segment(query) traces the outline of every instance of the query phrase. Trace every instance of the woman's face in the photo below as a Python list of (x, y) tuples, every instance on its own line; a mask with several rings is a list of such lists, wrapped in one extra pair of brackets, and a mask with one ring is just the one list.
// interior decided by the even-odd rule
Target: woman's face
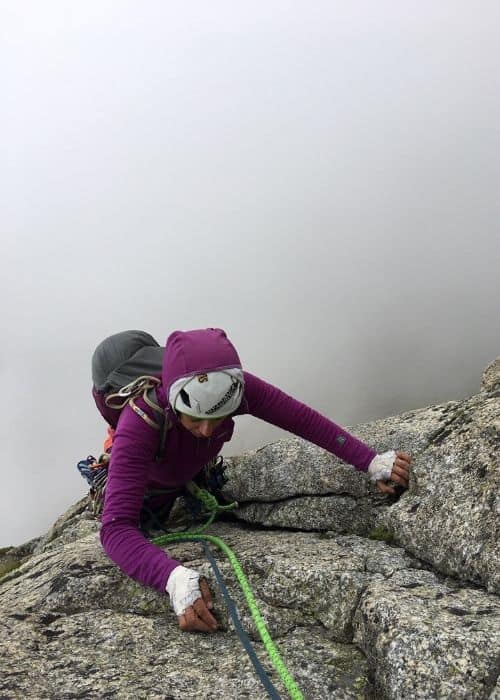
[(214, 419), (201, 419), (195, 418), (186, 414), (180, 413), (179, 418), (181, 425), (196, 437), (201, 438), (210, 438), (215, 430), (225, 419), (225, 417)]

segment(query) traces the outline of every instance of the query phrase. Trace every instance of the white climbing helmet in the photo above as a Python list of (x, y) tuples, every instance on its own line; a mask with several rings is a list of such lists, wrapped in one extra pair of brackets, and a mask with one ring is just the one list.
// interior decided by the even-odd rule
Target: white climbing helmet
[(171, 385), (169, 393), (169, 403), (175, 410), (196, 418), (209, 419), (214, 419), (227, 416), (235, 412), (240, 404), (243, 396), (244, 384), (243, 371), (237, 367), (223, 370), (197, 374), (192, 376), (179, 379)]

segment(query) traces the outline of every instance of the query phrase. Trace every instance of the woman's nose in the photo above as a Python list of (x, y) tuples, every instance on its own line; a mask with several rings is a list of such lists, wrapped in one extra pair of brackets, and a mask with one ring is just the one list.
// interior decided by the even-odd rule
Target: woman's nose
[(211, 436), (213, 431), (213, 425), (210, 421), (206, 420), (202, 421), (199, 425), (199, 431), (202, 436), (207, 438)]

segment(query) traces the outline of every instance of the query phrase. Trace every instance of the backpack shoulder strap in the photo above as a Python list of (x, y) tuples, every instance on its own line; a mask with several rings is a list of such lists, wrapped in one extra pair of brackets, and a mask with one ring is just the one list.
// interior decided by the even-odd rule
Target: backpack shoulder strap
[(163, 421), (160, 430), (160, 439), (159, 448), (156, 457), (156, 461), (161, 461), (163, 458), (165, 453), (167, 436), (168, 431), (172, 428), (172, 424), (168, 415), (164, 411), (163, 416)]
[(146, 404), (152, 408), (155, 412), (158, 419), (160, 435), (159, 445), (156, 457), (156, 461), (161, 461), (165, 453), (167, 434), (171, 428), (172, 424), (167, 412), (160, 406), (157, 397), (156, 386), (154, 386), (144, 391), (143, 398)]

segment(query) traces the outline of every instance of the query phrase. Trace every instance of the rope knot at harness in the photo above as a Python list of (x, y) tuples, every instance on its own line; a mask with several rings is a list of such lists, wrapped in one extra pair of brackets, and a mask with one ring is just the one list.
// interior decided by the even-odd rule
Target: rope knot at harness
[(221, 505), (213, 494), (206, 490), (200, 487), (195, 482), (191, 481), (185, 485), (186, 490), (203, 505), (210, 514), (209, 520), (204, 525), (197, 530), (199, 534), (208, 528), (219, 514), (223, 513), (238, 507), (238, 502), (235, 501), (226, 505)]

